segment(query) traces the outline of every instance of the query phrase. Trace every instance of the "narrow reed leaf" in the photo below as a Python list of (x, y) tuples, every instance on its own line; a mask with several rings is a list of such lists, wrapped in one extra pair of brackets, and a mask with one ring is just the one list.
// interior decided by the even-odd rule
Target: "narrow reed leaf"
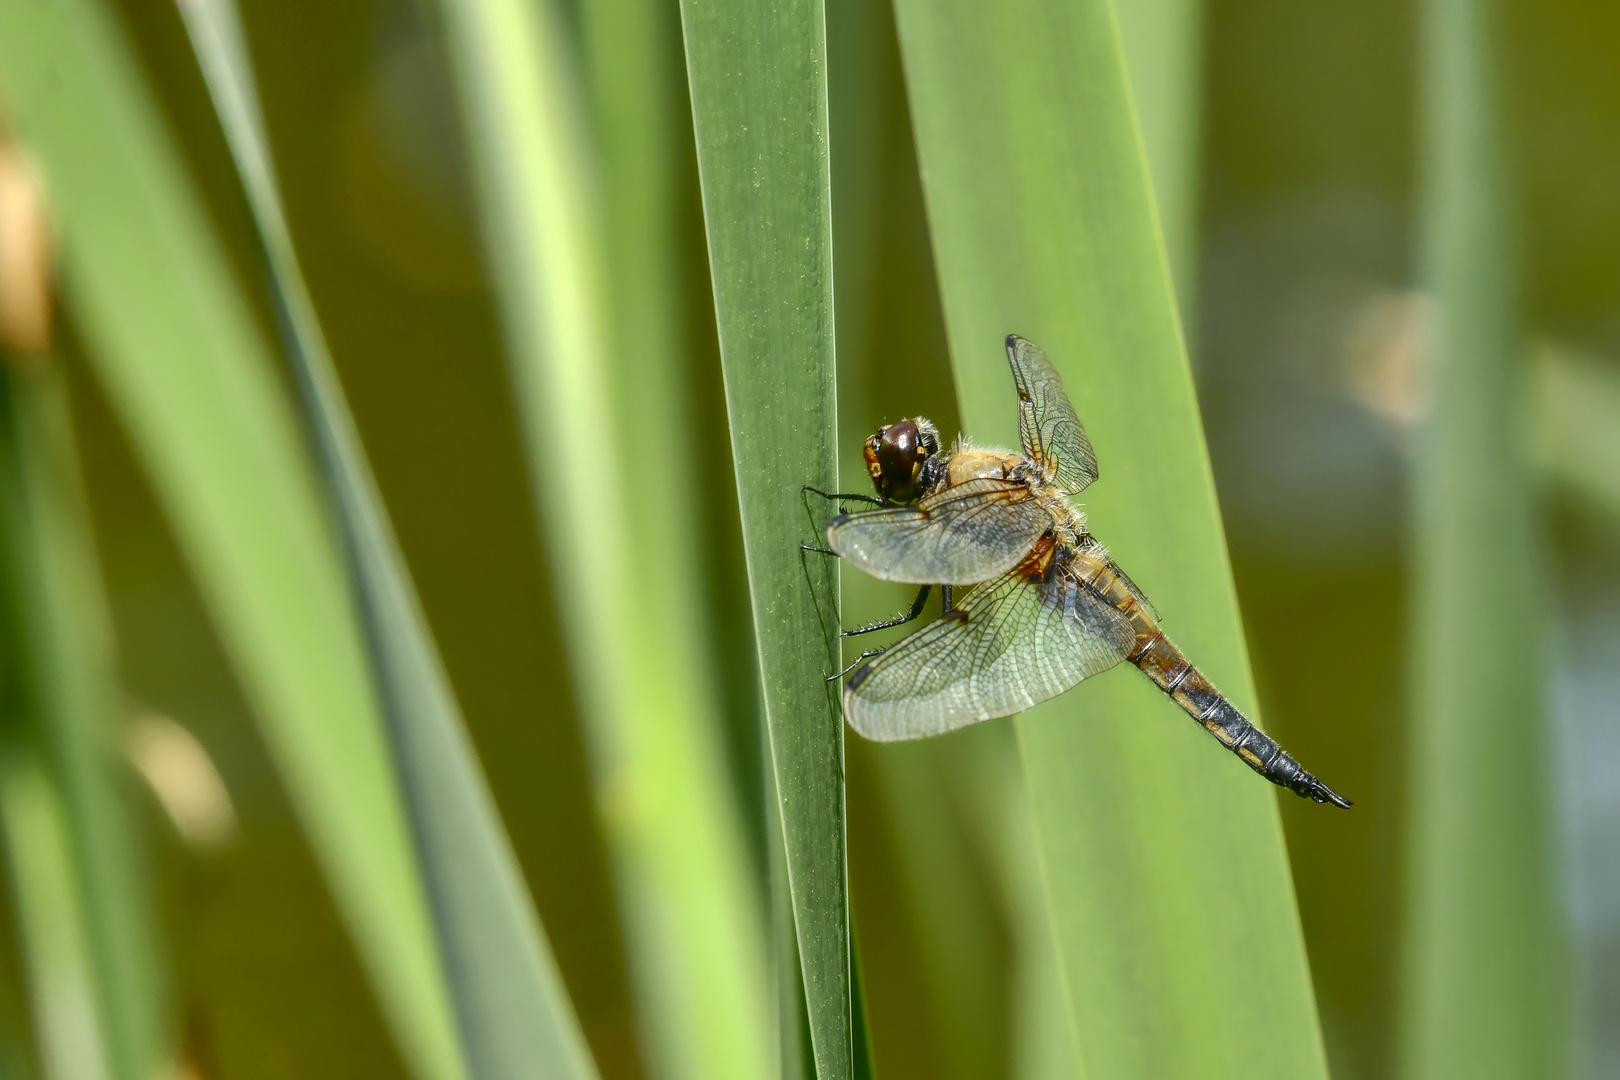
[[(601, 806), (618, 875), (648, 1064), (658, 1075), (683, 1080), (759, 1077), (769, 1071), (764, 920), (728, 786), (714, 717), (716, 696), (695, 656), (696, 618), (681, 606), (692, 593), (693, 560), (665, 552), (664, 531), (683, 527), (659, 515), (676, 492), (644, 494), (678, 458), (656, 464), (681, 437), (675, 400), (656, 400), (654, 387), (671, 379), (669, 352), (631, 359), (625, 354), (659, 335), (670, 315), (648, 296), (619, 314), (620, 290), (637, 285), (625, 236), (606, 244), (598, 210), (646, 213), (622, 200), (624, 179), (609, 173), (609, 207), (592, 202), (595, 155), (585, 124), (585, 100), (556, 9), (526, 0), (445, 0), (442, 4), (480, 198), (480, 212), (504, 325), (512, 382), (528, 444), (530, 467)], [(623, 159), (647, 123), (645, 94), (658, 91), (643, 13), (603, 10), (587, 15), (595, 49), (623, 46), (612, 75), (632, 101), (600, 99), (611, 170), (636, 167)]]
[(0, 669), (6, 673), (0, 711), (0, 814), (4, 814), (28, 965), (39, 1041), (50, 1076), (78, 1075), (70, 1062), (115, 1080), (148, 1080), (166, 1064), (165, 1023), (154, 927), (139, 871), (118, 739), (122, 725), (110, 627), (81, 486), (61, 375), (43, 354), (25, 369), (0, 372)]
[(147, 88), (110, 12), (94, 0), (26, 2), (0, 6), (0, 92), (25, 146), (37, 156), (58, 223), (66, 297), (97, 373), (149, 476), (254, 712), (292, 803), (319, 859), (406, 1060), (420, 1080), (454, 1080), (463, 1074), (451, 1010), (403, 805), (368, 675), (363, 640), (292, 413), (274, 377), (272, 355), (201, 212)]
[(843, 783), (843, 731), (834, 690), (823, 678), (838, 665), (838, 572), (833, 560), (799, 550), (829, 511), (819, 498), (801, 496), (802, 484), (833, 492), (837, 477), (827, 92), (823, 12), (820, 0), (794, 0), (767, 7), (730, 0), (682, 0), (682, 14), (711, 269), (766, 714), (814, 1058), (820, 1080), (842, 1080), (852, 1073), (850, 953)]
[(276, 303), (288, 336), (287, 346), (347, 545), (353, 584), (368, 635), (374, 674), (414, 828), (417, 853), (430, 899), (468, 1073), (479, 1080), (534, 1076), (586, 1079), (597, 1075), (527, 887), (472, 744), (353, 422), (288, 231), (235, 0), (185, 0), (182, 13), (246, 192), (272, 274)]
[(787, 866), (780, 801), (776, 796), (774, 770), (769, 759), (769, 745), (763, 745), (767, 804), (767, 855), (769, 862), (770, 929), (773, 952), (773, 978), (777, 1007), (775, 1016), (778, 1080), (815, 1080), (816, 1069), (811, 1041), (802, 967), (799, 961), (797, 930)]
[(7, 741), (0, 745), (0, 821), (30, 1001), (35, 1043), (46, 1080), (113, 1080), (117, 1075), (97, 982), (83, 886), (76, 871), (74, 847), (62, 793), (36, 748)]
[[(1084, 497), (1093, 529), (1162, 611), (1169, 634), (1252, 717), (1254, 697), (1215, 498), (1112, 10), (1107, 0), (1021, 0), (999, 5), (898, 0), (898, 24), (964, 425), (971, 436), (1016, 446), (1015, 398), (1001, 341), (1012, 331), (1040, 342), (1057, 367), (1097, 450), (1103, 478)], [(1087, 1076), (1324, 1077), (1325, 1063), (1273, 791), (1127, 665), (1034, 710), (1016, 721), (1072, 1027)]]
[(1539, 349), (1538, 396), (1541, 410), (1536, 439), (1540, 466), (1548, 478), (1609, 521), (1610, 528), (1620, 528), (1620, 376), (1615, 373), (1613, 364), (1562, 346), (1548, 346)]
[(1562, 942), (1555, 896), (1542, 633), (1545, 596), (1529, 451), (1532, 418), (1528, 354), (1517, 320), (1517, 277), (1494, 33), (1497, 6), (1489, 0), (1426, 0), (1422, 7), (1424, 218), (1420, 255), (1437, 314), (1426, 360), (1432, 406), (1421, 433), (1415, 480), (1413, 727), (1408, 774), (1411, 796), (1401, 1075), (1429, 1080), (1568, 1075), (1570, 1042), (1561, 976)]
[(1115, 4), (1134, 103), (1163, 237), (1184, 321), (1197, 294), (1197, 204), (1204, 0), (1118, 0)]

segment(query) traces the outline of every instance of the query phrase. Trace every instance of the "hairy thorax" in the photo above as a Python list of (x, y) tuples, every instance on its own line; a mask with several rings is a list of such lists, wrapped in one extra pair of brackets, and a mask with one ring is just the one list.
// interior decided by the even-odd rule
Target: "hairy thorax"
[(1083, 517), (1056, 488), (1047, 470), (1025, 456), (994, 448), (978, 448), (964, 443), (954, 447), (947, 457), (944, 486), (951, 487), (981, 478), (1015, 481), (1026, 485), (1030, 493), (1028, 497), (1038, 500), (1052, 517), (1054, 538), (1062, 545), (1072, 546), (1086, 533)]
[(947, 486), (955, 486), (977, 478), (1009, 479), (1022, 478), (1026, 473), (1019, 467), (1033, 464), (1021, 455), (1013, 454), (994, 448), (982, 449), (960, 446), (950, 452), (947, 463)]

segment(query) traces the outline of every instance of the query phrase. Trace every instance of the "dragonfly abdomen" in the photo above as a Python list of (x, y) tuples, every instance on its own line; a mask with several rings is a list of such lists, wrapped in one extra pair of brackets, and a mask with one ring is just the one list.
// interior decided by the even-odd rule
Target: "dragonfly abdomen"
[(1074, 568), (1093, 591), (1129, 618), (1136, 633), (1136, 646), (1127, 658), (1194, 719), (1261, 776), (1306, 798), (1345, 807), (1351, 804), (1318, 780), (1240, 712), (1171, 642), (1110, 560), (1089, 560), (1093, 565)]
[(1236, 708), (1182, 653), (1157, 627), (1150, 635), (1138, 638), (1138, 647), (1129, 659), (1202, 726), (1255, 771), (1272, 782), (1313, 800), (1348, 804), (1335, 795)]

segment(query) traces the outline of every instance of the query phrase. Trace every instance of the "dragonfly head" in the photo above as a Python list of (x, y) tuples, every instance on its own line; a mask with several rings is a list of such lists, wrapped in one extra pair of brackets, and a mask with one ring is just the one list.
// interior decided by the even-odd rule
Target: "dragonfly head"
[(863, 454), (877, 493), (888, 502), (902, 504), (914, 502), (927, 492), (938, 469), (939, 438), (936, 427), (925, 418), (917, 417), (882, 427), (866, 441)]

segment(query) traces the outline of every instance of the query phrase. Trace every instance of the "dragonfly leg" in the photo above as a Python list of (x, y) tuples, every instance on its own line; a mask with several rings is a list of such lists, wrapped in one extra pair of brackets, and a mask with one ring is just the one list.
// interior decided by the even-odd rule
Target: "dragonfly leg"
[(855, 660), (838, 672), (824, 678), (828, 682), (833, 682), (838, 680), (865, 661), (884, 652), (885, 648), (875, 648), (861, 652)]
[(858, 501), (883, 506), (883, 500), (875, 495), (848, 493), (827, 493), (806, 484), (802, 490), (819, 496), (830, 501), (840, 501), (845, 500)]
[(909, 609), (893, 618), (871, 623), (855, 629), (842, 631), (842, 637), (852, 637), (909, 623), (920, 616), (932, 587), (928, 585), (923, 585)]
[(800, 547), (802, 551), (830, 555), (837, 557), (839, 553), (834, 550), (805, 543), (801, 543)]

